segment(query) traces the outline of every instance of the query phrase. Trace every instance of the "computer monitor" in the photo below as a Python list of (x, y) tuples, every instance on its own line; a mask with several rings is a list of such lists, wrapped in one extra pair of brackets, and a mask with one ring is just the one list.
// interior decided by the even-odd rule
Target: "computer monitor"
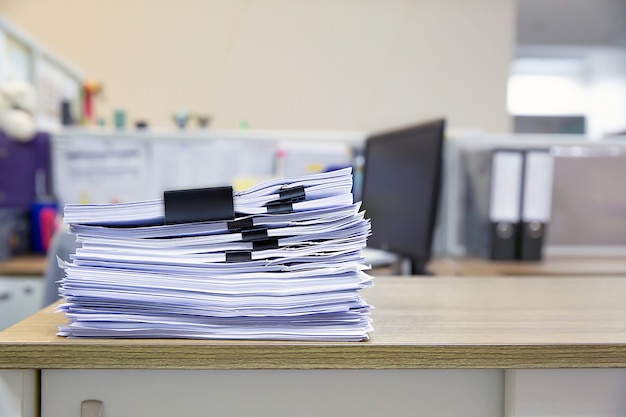
[(427, 274), (425, 267), (431, 256), (431, 250), (439, 203), (442, 173), (445, 119), (438, 119), (409, 127), (372, 135), (367, 138), (365, 143), (362, 197), (362, 204), (367, 217), (371, 219), (372, 233), (368, 240), (368, 247), (390, 252), (410, 260), (412, 274)]

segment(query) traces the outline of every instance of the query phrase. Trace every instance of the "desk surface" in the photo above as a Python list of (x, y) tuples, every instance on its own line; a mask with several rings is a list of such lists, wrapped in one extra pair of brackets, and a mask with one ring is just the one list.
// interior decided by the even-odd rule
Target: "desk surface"
[(540, 262), (495, 261), (469, 258), (448, 258), (434, 259), (429, 265), (429, 269), (437, 275), (472, 276), (565, 276), (626, 276), (626, 257), (621, 256), (617, 257), (567, 256), (551, 256)]
[(147, 369), (289, 369), (468, 368), (626, 367), (626, 279), (594, 277), (582, 278), (444, 278), (383, 277), (375, 279), (376, 285), (362, 293), (375, 308), (372, 314), (375, 329), (370, 341), (354, 343), (326, 343), (247, 341), (67, 339), (55, 336), (56, 326), (65, 318), (50, 307), (0, 333), (0, 368), (124, 368)]
[(0, 276), (36, 276), (40, 277), (44, 275), (46, 268), (46, 257), (43, 255), (24, 255), (15, 257), (0, 263)]

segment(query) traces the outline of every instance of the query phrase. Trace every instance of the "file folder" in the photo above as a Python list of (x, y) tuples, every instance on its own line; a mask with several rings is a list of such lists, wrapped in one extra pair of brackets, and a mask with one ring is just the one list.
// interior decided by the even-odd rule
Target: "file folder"
[(494, 151), (493, 156), (491, 175), (489, 215), (491, 238), (490, 258), (496, 260), (512, 260), (516, 258), (516, 242), (518, 241), (522, 184), (523, 152), (515, 150), (507, 150), (505, 151)]
[(469, 149), (460, 157), (464, 166), (466, 189), (465, 204), (465, 243), (468, 255), (481, 258), (496, 260), (516, 260), (520, 217), (523, 161), (523, 151), (514, 149)]
[(528, 150), (525, 155), (524, 162), (524, 171), (522, 206), (522, 215), (518, 245), (518, 259), (526, 261), (538, 261), (542, 259), (542, 251), (551, 210), (553, 174), (553, 157), (548, 150)]

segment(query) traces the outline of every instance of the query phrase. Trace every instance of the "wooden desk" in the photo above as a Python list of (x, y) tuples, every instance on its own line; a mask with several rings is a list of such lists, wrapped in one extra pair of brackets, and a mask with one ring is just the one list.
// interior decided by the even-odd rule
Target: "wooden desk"
[(429, 268), (437, 275), (448, 276), (559, 276), (626, 276), (626, 257), (593, 257), (589, 256), (577, 257), (572, 256), (566, 257), (558, 257), (553, 256), (539, 262), (494, 261), (470, 258), (445, 258), (435, 259), (429, 264)]
[(23, 255), (21, 256), (17, 256), (3, 262), (0, 262), (0, 276), (34, 276), (41, 277), (44, 275), (46, 268), (46, 257), (43, 255)]
[[(103, 399), (108, 415), (142, 415), (197, 414), (209, 405), (219, 415), (352, 415), (374, 416), (391, 412), (395, 415), (452, 415), (475, 416), (565, 415), (572, 414), (572, 407), (592, 407), (596, 415), (610, 415), (611, 410), (626, 411), (626, 279), (601, 277), (543, 278), (454, 278), (420, 279), (413, 277), (380, 277), (374, 287), (363, 292), (373, 306), (374, 331), (370, 341), (357, 343), (307, 343), (258, 341), (136, 340), (70, 339), (55, 337), (56, 325), (65, 319), (50, 307), (0, 334), (0, 364), (9, 379), (28, 381), (41, 369), (42, 417), (75, 415), (82, 399)], [(30, 403), (36, 394), (22, 396)]]

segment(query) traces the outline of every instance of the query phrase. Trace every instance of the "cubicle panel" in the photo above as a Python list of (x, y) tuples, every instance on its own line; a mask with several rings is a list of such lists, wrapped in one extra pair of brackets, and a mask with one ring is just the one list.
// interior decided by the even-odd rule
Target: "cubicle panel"
[(341, 168), (352, 165), (352, 159), (351, 148), (345, 143), (294, 142), (282, 141), (278, 145), (280, 151), (277, 161), (277, 175), (289, 177), (301, 176), (336, 168)]
[(282, 417), (305, 416), (372, 416), (500, 417), (504, 414), (504, 371), (495, 369), (487, 370), (437, 370), (415, 369), (411, 370), (42, 370), (42, 417), (62, 417), (78, 415), (84, 400), (102, 400), (102, 416), (149, 416), (153, 417), (186, 416), (263, 416)]
[(274, 173), (276, 147), (273, 142), (248, 140), (215, 138), (197, 141), (184, 139), (155, 141), (147, 143), (151, 157), (149, 161), (152, 183), (156, 197), (160, 197), (164, 191), (171, 190), (233, 185), (240, 179), (244, 179), (248, 182), (254, 182), (254, 178), (261, 180), (269, 179)]
[[(319, 172), (332, 168), (352, 165), (352, 150), (357, 137), (339, 136), (336, 142), (329, 139), (316, 139), (298, 132), (284, 133), (259, 132), (257, 138), (253, 131), (232, 132), (224, 131), (187, 132), (183, 131), (154, 132), (122, 131), (68, 131), (53, 135), (52, 156), (55, 194), (62, 204), (75, 203), (96, 203), (123, 202), (162, 198), (163, 191), (169, 190), (232, 185), (237, 189), (243, 189), (274, 176), (297, 176)], [(320, 137), (333, 137), (332, 132), (320, 133)], [(293, 140), (286, 139), (288, 134), (293, 134)]]
[(552, 210), (547, 237), (547, 244), (551, 246), (570, 247), (626, 247), (626, 195), (624, 181), (626, 177), (626, 148), (608, 146), (592, 149), (580, 147), (570, 148), (556, 148), (555, 153)]

